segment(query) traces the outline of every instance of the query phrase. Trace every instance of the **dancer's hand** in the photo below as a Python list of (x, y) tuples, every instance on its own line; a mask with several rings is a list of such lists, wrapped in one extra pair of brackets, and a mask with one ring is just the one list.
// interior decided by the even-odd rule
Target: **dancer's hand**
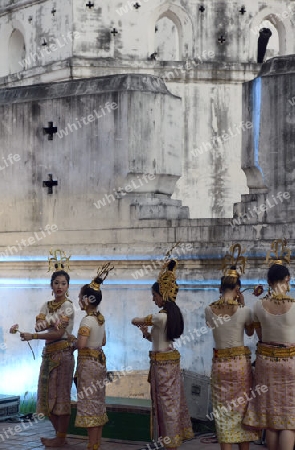
[(69, 323), (69, 318), (66, 316), (58, 316), (58, 317), (54, 325), (55, 329), (58, 330), (62, 329), (66, 329)]
[(139, 328), (141, 330), (143, 334), (143, 338), (147, 339), (147, 340), (151, 341), (151, 334), (152, 333), (148, 332), (148, 326), (144, 325), (140, 325)]
[(140, 318), (136, 317), (132, 319), (131, 323), (135, 326), (140, 326), (138, 325), (139, 319)]
[(148, 333), (149, 335), (148, 330), (148, 326), (142, 325), (141, 325), (137, 327), (141, 330), (144, 337), (147, 337)]
[(22, 332), (21, 331), (20, 336), (21, 340), (24, 341), (29, 341), (33, 339), (33, 337), (32, 333)]

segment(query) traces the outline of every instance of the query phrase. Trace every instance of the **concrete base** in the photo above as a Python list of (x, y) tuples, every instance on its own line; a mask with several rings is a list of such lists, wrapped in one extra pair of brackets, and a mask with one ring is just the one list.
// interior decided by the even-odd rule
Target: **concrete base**
[(20, 397), (18, 396), (11, 396), (1, 395), (0, 393), (0, 421), (16, 416), (19, 412), (20, 401)]

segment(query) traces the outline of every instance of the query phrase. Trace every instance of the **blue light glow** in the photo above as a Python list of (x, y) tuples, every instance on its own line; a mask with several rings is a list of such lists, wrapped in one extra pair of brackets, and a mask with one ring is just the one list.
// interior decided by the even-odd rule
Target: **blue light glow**
[(262, 81), (260, 76), (253, 81), (252, 102), (253, 100), (252, 124), (253, 122), (253, 138), (254, 158), (254, 162), (255, 166), (259, 169), (263, 178), (263, 172), (259, 164), (259, 148), (260, 126), (261, 104), (261, 95)]
[[(8, 278), (4, 278), (0, 280), (0, 287), (19, 288), (39, 288), (44, 286), (48, 287), (49, 283), (49, 279), (32, 279), (20, 278), (16, 279)], [(104, 285), (121, 286), (131, 286), (151, 286), (155, 281), (155, 279), (148, 279), (138, 280), (129, 278), (131, 279), (104, 280)], [(186, 286), (206, 287), (210, 286), (214, 287), (220, 285), (220, 281), (217, 277), (217, 279), (201, 280), (186, 280), (178, 279), (177, 282), (179, 285)], [(266, 281), (255, 279), (250, 280), (243, 280), (243, 286), (247, 285), (252, 286), (259, 284), (267, 284)], [(80, 286), (89, 283), (89, 279), (71, 279), (70, 286)]]

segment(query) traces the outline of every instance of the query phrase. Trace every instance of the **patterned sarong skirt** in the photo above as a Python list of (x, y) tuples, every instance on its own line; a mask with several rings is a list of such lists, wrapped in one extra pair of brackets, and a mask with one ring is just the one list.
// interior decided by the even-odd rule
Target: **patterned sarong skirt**
[(107, 380), (106, 373), (105, 356), (102, 350), (88, 349), (86, 348), (78, 351), (77, 380), (77, 414), (75, 424), (78, 427), (84, 427), (86, 428), (102, 426), (109, 421), (106, 413), (105, 396), (105, 388)]
[(176, 350), (164, 352), (150, 352), (150, 371), (149, 380), (151, 384), (152, 414), (152, 419), (156, 424), (158, 437), (164, 439), (165, 448), (172, 448), (180, 446), (184, 439), (192, 439), (194, 435), (188, 410), (185, 399), (183, 383), (180, 370), (180, 353)]
[(58, 416), (71, 414), (71, 388), (73, 379), (74, 361), (73, 352), (71, 344), (67, 340), (62, 340), (57, 342), (46, 344), (43, 350), (38, 384), (37, 403), (37, 413), (41, 413), (47, 416), (53, 414)]
[(217, 436), (219, 443), (239, 443), (252, 441), (258, 439), (259, 435), (257, 432), (248, 429), (242, 425), (242, 421), (246, 412), (247, 405), (251, 398), (251, 394), (252, 382), (251, 353), (248, 347), (243, 346), (219, 350), (213, 349), (213, 355), (211, 379), (212, 403), (213, 407), (212, 420), (214, 417)]
[(248, 410), (244, 420), (245, 425), (260, 429), (289, 430), (295, 430), (295, 344), (275, 345), (265, 344), (259, 343), (257, 347), (257, 355), (255, 367), (255, 378), (256, 396), (253, 402), (249, 402)]

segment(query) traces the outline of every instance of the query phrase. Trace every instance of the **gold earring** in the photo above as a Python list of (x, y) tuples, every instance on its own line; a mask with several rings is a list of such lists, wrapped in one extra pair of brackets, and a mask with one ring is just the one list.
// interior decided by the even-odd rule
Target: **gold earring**
[(290, 292), (290, 284), (288, 282), (287, 287), (287, 292)]
[(52, 296), (54, 296), (54, 293), (52, 289)]
[(67, 299), (69, 296), (68, 290), (65, 295), (66, 295)]

